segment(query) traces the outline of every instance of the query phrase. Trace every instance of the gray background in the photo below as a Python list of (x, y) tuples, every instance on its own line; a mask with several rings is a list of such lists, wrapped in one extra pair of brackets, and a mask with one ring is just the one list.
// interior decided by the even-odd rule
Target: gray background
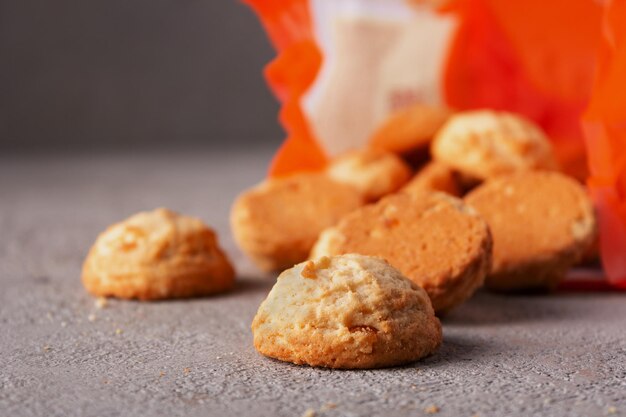
[(0, 0), (0, 151), (120, 149), (216, 147), (246, 145), (250, 142), (278, 145), (284, 136), (276, 120), (278, 105), (264, 83), (261, 68), (273, 57), (273, 51), (256, 17), (247, 6), (234, 0)]

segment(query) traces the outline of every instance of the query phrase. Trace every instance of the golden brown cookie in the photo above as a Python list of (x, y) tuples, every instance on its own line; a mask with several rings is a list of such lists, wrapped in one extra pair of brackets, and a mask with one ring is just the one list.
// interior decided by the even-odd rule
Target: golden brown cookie
[(333, 180), (353, 186), (359, 190), (366, 201), (375, 201), (386, 195), (396, 191), (410, 179), (412, 172), (410, 167), (400, 158), (392, 153), (384, 151), (371, 149), (364, 149), (350, 152), (332, 161), (329, 165), (326, 172)]
[(571, 178), (556, 172), (534, 172), (513, 175), (489, 180), (468, 194), (464, 200), (481, 213), (490, 226), (494, 239), (493, 262), (492, 270), (486, 280), (486, 287), (495, 290), (504, 291), (550, 289), (556, 287), (570, 267), (580, 260), (583, 255), (593, 243), (596, 233), (596, 222), (591, 201), (582, 186)]
[(335, 257), (326, 257), (301, 263), (282, 273), (264, 302), (260, 306), (252, 324), (255, 348), (266, 356), (293, 363), (334, 368), (376, 368), (393, 366), (415, 361), (434, 352), (440, 346), (442, 338), (441, 326), (433, 311), (430, 300), (424, 290), (407, 279), (383, 259), (353, 254)]
[(409, 193), (428, 191), (437, 191), (446, 193), (457, 197), (462, 195), (462, 190), (456, 172), (446, 165), (436, 161), (431, 161), (420, 170), (401, 190), (402, 192)]
[(393, 113), (383, 124), (378, 127), (370, 138), (369, 145), (373, 148), (385, 150), (401, 154), (405, 154), (412, 153), (420, 149), (427, 150), (435, 134), (444, 124), (452, 114), (451, 110), (444, 107), (432, 106), (421, 104), (417, 104)]
[(285, 269), (306, 259), (320, 232), (324, 229), (334, 224), (344, 215), (364, 204), (362, 196), (354, 187), (334, 181), (321, 174), (299, 174), (287, 177), (268, 180), (255, 187), (244, 192), (236, 199), (231, 210), (231, 226), (235, 239), (243, 251), (262, 269), (268, 271)]
[(216, 234), (199, 219), (180, 215), (163, 208), (148, 212), (140, 212), (122, 222), (112, 225), (98, 236), (83, 265), (82, 280), (87, 291), (97, 296), (110, 296), (128, 299), (149, 300), (201, 296), (224, 291), (231, 288), (234, 282), (234, 271), (226, 256), (218, 245)]
[(532, 122), (518, 115), (510, 113), (485, 110), (458, 113), (449, 120), (436, 135), (431, 147), (433, 158), (449, 166), (467, 176), (482, 180), (496, 176), (518, 172), (542, 169), (556, 169), (557, 166), (550, 142), (541, 129)]
[(384, 257), (411, 280), (424, 288), (430, 297), (436, 313), (443, 313), (466, 300), (481, 286), (490, 266), (492, 241), (487, 224), (474, 209), (467, 206), (459, 199), (443, 193), (424, 192), (411, 194), (400, 193), (383, 198), (378, 203), (362, 207), (346, 216), (336, 225), (323, 232), (312, 251), (311, 258), (317, 258), (324, 255), (336, 255), (350, 253)]

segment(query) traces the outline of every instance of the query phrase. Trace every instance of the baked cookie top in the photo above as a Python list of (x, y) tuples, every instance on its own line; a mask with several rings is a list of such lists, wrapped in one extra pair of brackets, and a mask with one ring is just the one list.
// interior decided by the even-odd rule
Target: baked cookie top
[(164, 298), (205, 294), (232, 286), (234, 271), (226, 257), (219, 247), (215, 233), (199, 219), (180, 215), (167, 209), (161, 208), (152, 211), (140, 212), (121, 222), (111, 226), (98, 236), (88, 255), (83, 268), (83, 281), (89, 291), (99, 295), (109, 295), (127, 298)]
[(323, 174), (298, 174), (287, 177), (268, 180), (253, 188), (244, 192), (236, 199), (231, 210), (231, 224), (234, 236), (240, 247), (257, 262), (260, 267), (267, 270), (284, 269), (306, 259), (311, 248), (320, 232), (327, 227), (333, 225), (343, 216), (363, 204), (363, 198), (360, 192), (352, 186), (334, 181)]
[(451, 115), (452, 111), (444, 107), (432, 106), (421, 104), (414, 105), (400, 110), (392, 114), (375, 130), (368, 143), (373, 148), (380, 149), (402, 154), (411, 152), (421, 148), (427, 148), (437, 131), (441, 128)]
[(416, 360), (434, 352), (441, 343), (441, 326), (434, 314), (428, 295), (385, 261), (379, 258), (351, 254), (337, 257), (326, 257), (301, 263), (282, 273), (266, 299), (261, 305), (252, 324), (255, 347), (265, 355), (293, 363), (336, 368), (373, 368), (396, 365)]
[(476, 208), (490, 225), (494, 240), (492, 275), (513, 271), (528, 265), (542, 263), (565, 262), (569, 265), (574, 264), (593, 242), (598, 231), (592, 204), (584, 188), (574, 180), (557, 172), (532, 172), (497, 178), (487, 181), (467, 195), (465, 199), (468, 205)]
[(512, 113), (486, 110), (479, 110), (458, 113), (450, 118), (437, 134), (432, 144), (431, 151), (434, 159), (438, 160), (467, 175), (480, 179), (522, 171), (542, 169), (556, 169), (557, 165), (549, 140), (540, 128), (528, 119)]
[(358, 189), (367, 201), (374, 201), (397, 190), (410, 179), (412, 172), (410, 167), (398, 156), (390, 152), (372, 149), (363, 149), (347, 153), (331, 161), (326, 171), (329, 177), (336, 181), (351, 185)]
[(426, 191), (434, 191), (443, 192), (455, 196), (461, 196), (462, 192), (462, 188), (454, 170), (445, 164), (437, 161), (431, 161), (424, 166), (414, 175), (412, 179), (403, 186), (400, 191), (407, 193), (420, 193)]
[(346, 216), (336, 225), (323, 232), (312, 251), (311, 258), (350, 253), (357, 253), (385, 258), (411, 280), (425, 289), (429, 295), (436, 311), (444, 312), (464, 301), (482, 284), (490, 263), (491, 253), (491, 238), (487, 224), (474, 209), (466, 205), (459, 199), (443, 193), (425, 192), (408, 194), (398, 193), (384, 198), (377, 203), (363, 207)]

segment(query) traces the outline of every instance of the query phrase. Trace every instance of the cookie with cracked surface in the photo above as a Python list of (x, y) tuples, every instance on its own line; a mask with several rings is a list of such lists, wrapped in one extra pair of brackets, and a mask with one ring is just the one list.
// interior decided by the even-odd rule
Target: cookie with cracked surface
[(375, 201), (386, 195), (396, 191), (411, 178), (412, 170), (400, 157), (390, 152), (372, 149), (363, 149), (347, 153), (331, 161), (326, 171), (330, 178), (336, 181), (354, 186), (361, 192), (366, 201)]
[(324, 229), (336, 223), (342, 216), (363, 205), (363, 199), (359, 191), (349, 185), (340, 183), (328, 178), (323, 174), (297, 174), (289, 177), (270, 179), (242, 193), (236, 200), (231, 209), (231, 226), (234, 237), (239, 246), (256, 264), (260, 268), (266, 271), (282, 270), (306, 259), (320, 232)]
[(443, 192), (457, 197), (462, 195), (462, 188), (460, 185), (455, 171), (445, 164), (436, 161), (432, 161), (428, 163), (414, 175), (412, 179), (402, 187), (400, 191), (406, 193), (420, 193), (424, 191)]
[(437, 134), (431, 146), (431, 152), (434, 159), (444, 163), (468, 177), (482, 180), (493, 177), (523, 171), (556, 169), (557, 165), (550, 142), (542, 130), (527, 118), (511, 113), (486, 110), (459, 112), (448, 121)]
[(226, 256), (219, 246), (215, 233), (200, 220), (192, 217), (180, 215), (169, 210), (162, 208), (147, 212), (140, 212), (121, 222), (113, 225), (100, 234), (88, 254), (82, 268), (82, 281), (87, 291), (96, 296), (109, 296), (127, 299), (151, 300), (200, 296), (217, 293), (230, 289), (234, 283), (234, 270)]
[(444, 313), (466, 300), (482, 285), (490, 266), (492, 241), (488, 226), (476, 211), (466, 205), (459, 199), (443, 193), (425, 192), (411, 194), (399, 193), (384, 198), (377, 203), (363, 207), (346, 216), (335, 226), (324, 231), (313, 248), (311, 258), (352, 253), (383, 257), (406, 276), (426, 290), (437, 313)]
[(557, 172), (533, 172), (498, 178), (487, 181), (466, 196), (465, 201), (481, 213), (490, 226), (494, 239), (493, 262), (492, 270), (486, 279), (486, 286), (492, 290), (503, 291), (540, 290), (551, 289), (557, 286), (569, 268), (580, 260), (593, 244), (598, 230), (592, 204), (584, 188), (574, 180)]
[(351, 254), (334, 257), (326, 257), (301, 263), (283, 272), (259, 309), (252, 323), (255, 348), (262, 354), (273, 358), (298, 364), (323, 367), (353, 369), (389, 367), (412, 362), (431, 354), (438, 348), (442, 340), (441, 325), (435, 315), (428, 296), (423, 289), (406, 278), (382, 258)]

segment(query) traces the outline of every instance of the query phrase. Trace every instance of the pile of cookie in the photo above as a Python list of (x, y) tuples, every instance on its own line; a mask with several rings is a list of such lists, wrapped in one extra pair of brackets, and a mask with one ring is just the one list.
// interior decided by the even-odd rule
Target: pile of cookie
[[(592, 250), (598, 232), (593, 207), (582, 184), (559, 171), (549, 140), (538, 126), (518, 115), (488, 110), (453, 113), (448, 110), (417, 105), (393, 116), (376, 131), (367, 148), (349, 152), (331, 161), (324, 172), (298, 174), (268, 179), (241, 194), (233, 204), (230, 218), (233, 235), (240, 248), (264, 271), (283, 271), (252, 323), (255, 347), (266, 356), (296, 363), (339, 368), (366, 368), (396, 365), (412, 361), (434, 352), (442, 341), (439, 317), (467, 300), (481, 285), (498, 292), (550, 290), (558, 285), (568, 270)], [(83, 281), (89, 291), (98, 295), (145, 299), (180, 297), (214, 293), (233, 285), (234, 270), (217, 244), (214, 233), (199, 221), (161, 209), (150, 213), (141, 213), (107, 230), (98, 239), (84, 264)]]

